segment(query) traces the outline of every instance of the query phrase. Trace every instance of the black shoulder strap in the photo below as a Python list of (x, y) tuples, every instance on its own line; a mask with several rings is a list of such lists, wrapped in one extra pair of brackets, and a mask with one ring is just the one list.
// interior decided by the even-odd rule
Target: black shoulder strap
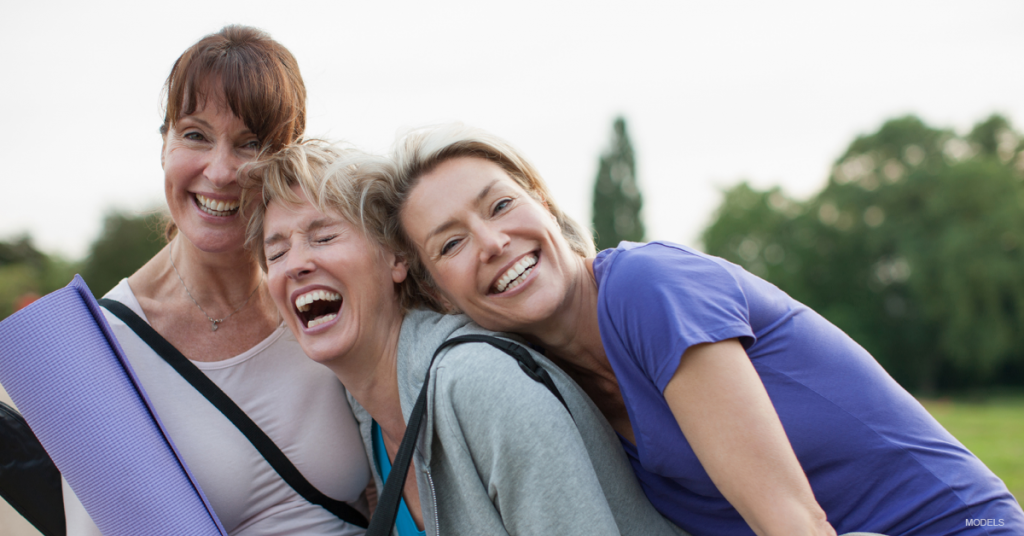
[(547, 371), (537, 363), (526, 347), (512, 341), (489, 335), (464, 335), (447, 340), (439, 346), (438, 351), (448, 347), (467, 342), (481, 342), (486, 343), (502, 351), (517, 360), (520, 367), (530, 378), (544, 385), (566, 409), (571, 414), (567, 405)]
[(448, 339), (437, 348), (428, 367), (424, 382), (409, 419), (406, 430), (392, 465), (392, 469), (381, 493), (366, 536), (388, 536), (394, 525), (401, 497), (415, 445), (426, 409), (426, 401), (431, 368), (434, 361), (441, 352), (448, 347), (467, 342), (481, 342), (489, 344), (516, 359), (520, 366), (529, 377), (542, 384), (555, 396), (572, 416), (571, 412), (547, 371), (539, 365), (526, 348), (514, 342), (489, 335), (465, 335)]
[(321, 506), (345, 522), (363, 528), (368, 524), (365, 516), (346, 503), (334, 499), (323, 494), (310, 483), (256, 423), (204, 374), (172, 345), (128, 307), (118, 301), (100, 298), (99, 303), (123, 321), (147, 344), (239, 429), (284, 481), (309, 502)]

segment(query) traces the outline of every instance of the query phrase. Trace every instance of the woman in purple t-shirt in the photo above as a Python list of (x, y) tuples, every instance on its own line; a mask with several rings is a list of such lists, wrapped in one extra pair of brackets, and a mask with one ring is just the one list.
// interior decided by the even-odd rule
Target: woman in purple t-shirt
[(518, 332), (546, 350), (590, 395), (617, 432), (649, 499), (663, 514), (694, 534), (833, 534), (861, 530), (892, 534), (996, 534), (1022, 531), (1024, 515), (1001, 481), (951, 436), (859, 346), (831, 324), (772, 285), (723, 260), (671, 243), (629, 244), (595, 255), (590, 234), (559, 210), (536, 170), (508, 144), (486, 133), (458, 124), (408, 134), (396, 147), (394, 180), (377, 182), (366, 191), (364, 210), (385, 210), (393, 223), (385, 231), (395, 251), (406, 251), (411, 273), (440, 304), (463, 312), (488, 330)]

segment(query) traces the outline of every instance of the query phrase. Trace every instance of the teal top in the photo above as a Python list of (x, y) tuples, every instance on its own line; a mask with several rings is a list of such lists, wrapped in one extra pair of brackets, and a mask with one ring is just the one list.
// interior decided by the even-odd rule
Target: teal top
[[(379, 427), (375, 420), (372, 421), (373, 459), (379, 474), (381, 475), (382, 482), (386, 482), (391, 470), (391, 462), (388, 457), (381, 432)], [(425, 531), (419, 530), (403, 498), (400, 501), (399, 508), (395, 523), (399, 536), (425, 536)]]

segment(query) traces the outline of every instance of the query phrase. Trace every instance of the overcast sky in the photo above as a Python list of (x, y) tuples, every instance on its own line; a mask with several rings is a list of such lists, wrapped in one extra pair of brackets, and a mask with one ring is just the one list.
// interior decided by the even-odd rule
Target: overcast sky
[(0, 204), (0, 240), (30, 232), (39, 248), (75, 259), (84, 255), (110, 209), (139, 212), (163, 206), (163, 180), (159, 162), (160, 89), (176, 56), (201, 37), (233, 22), (262, 28), (291, 50), (299, 62), (309, 94), (308, 135), (342, 139), (369, 150), (385, 151), (401, 129), (455, 119), (490, 130), (523, 150), (552, 185), (556, 198), (570, 214), (589, 224), (592, 182), (615, 115), (625, 115), (636, 152), (649, 237), (695, 244), (720, 200), (720, 190), (745, 178), (761, 188), (780, 183), (792, 196), (807, 197), (822, 187), (833, 162), (856, 135), (874, 131), (888, 118), (914, 112), (931, 125), (964, 131), (993, 112), (1003, 113), (1020, 129), (1024, 122), (1024, 3), (1018, 0), (821, 2), (813, 1), (622, 2), (270, 2), (9, 2), (3, 5), (0, 29), (3, 64), (0, 92), (0, 154), (3, 164)]

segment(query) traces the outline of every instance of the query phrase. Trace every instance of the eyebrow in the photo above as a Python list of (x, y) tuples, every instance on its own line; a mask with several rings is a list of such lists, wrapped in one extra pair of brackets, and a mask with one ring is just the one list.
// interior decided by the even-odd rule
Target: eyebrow
[[(211, 130), (213, 129), (213, 126), (208, 122), (194, 115), (190, 115), (188, 116), (184, 116), (179, 120), (187, 118), (200, 124), (204, 128)], [(244, 135), (255, 135), (248, 126), (244, 126)]]
[[(455, 219), (451, 218), (433, 229), (426, 237), (425, 242), (430, 240), (434, 236), (443, 232), (454, 226), (459, 222)], [(499, 182), (500, 178), (495, 180), (486, 185), (477, 195), (474, 201), (475, 204), (479, 204), (488, 194), (494, 185)]]
[[(340, 223), (337, 220), (325, 217), (312, 221), (304, 230), (305, 234)], [(264, 246), (265, 248), (286, 239), (282, 233), (275, 233), (264, 240)]]

